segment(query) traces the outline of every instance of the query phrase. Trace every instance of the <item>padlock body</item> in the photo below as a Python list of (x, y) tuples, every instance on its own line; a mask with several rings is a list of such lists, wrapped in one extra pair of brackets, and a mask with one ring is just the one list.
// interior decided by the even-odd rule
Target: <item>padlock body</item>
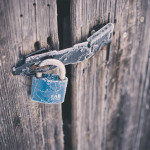
[(65, 96), (68, 80), (67, 76), (65, 79), (66, 80), (60, 80), (58, 75), (54, 74), (43, 74), (41, 78), (37, 78), (36, 76), (33, 76), (32, 82), (31, 97), (32, 100), (35, 101), (43, 103), (47, 103), (52, 104), (50, 103), (56, 104), (65, 102), (64, 101)]

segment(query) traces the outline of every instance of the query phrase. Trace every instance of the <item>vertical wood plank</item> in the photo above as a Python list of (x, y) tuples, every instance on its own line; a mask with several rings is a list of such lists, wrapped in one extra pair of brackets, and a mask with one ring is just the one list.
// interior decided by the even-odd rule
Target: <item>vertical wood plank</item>
[[(106, 93), (107, 71), (106, 62), (107, 46), (102, 51), (98, 52), (95, 56), (90, 59), (83, 62), (72, 67), (72, 144), (74, 150), (91, 150), (101, 149), (101, 145), (103, 144), (103, 140), (104, 136), (101, 136), (104, 134), (105, 118), (105, 111), (107, 103), (106, 98)], [(71, 0), (71, 20), (72, 36), (72, 40), (73, 44), (83, 41), (88, 37), (90, 29), (94, 26), (99, 24), (99, 22), (103, 23), (107, 21), (109, 12), (109, 9), (104, 9), (107, 5), (107, 1), (101, 1), (93, 0), (95, 1), (85, 0)], [(102, 18), (101, 10), (105, 16)]]
[(6, 150), (11, 149), (25, 149), (42, 150), (40, 149), (48, 150), (63, 149), (63, 137), (62, 124), (61, 109), (61, 105), (46, 105), (33, 102), (30, 98), (31, 90), (31, 78), (24, 77), (18, 76), (14, 76), (11, 74), (13, 65), (18, 61), (20, 54), (26, 54), (34, 50), (34, 44), (38, 41), (42, 47), (50, 47), (47, 43), (47, 38), (50, 37), (53, 44), (53, 48), (58, 49), (57, 9), (56, 5), (56, 1), (45, 0), (41, 1), (32, 0), (28, 1), (18, 0), (9, 1), (2, 0), (0, 3), (0, 57), (0, 149)]
[[(111, 49), (111, 57), (109, 65), (109, 74), (108, 99), (109, 103), (108, 108), (107, 130), (106, 145), (106, 149), (125, 150), (127, 149), (132, 150), (139, 150), (143, 149), (148, 150), (150, 147), (148, 140), (149, 132), (148, 123), (150, 126), (150, 122), (148, 118), (149, 112), (149, 99), (150, 101), (149, 93), (150, 87), (149, 57), (150, 45), (149, 41), (150, 37), (150, 28), (149, 30), (150, 18), (149, 13), (150, 4), (148, 0), (140, 1), (142, 0), (135, 0), (133, 1), (127, 1), (121, 3), (117, 1), (115, 2), (112, 10), (116, 12), (116, 16), (111, 20), (116, 19), (115, 33), (114, 38), (112, 42)], [(147, 132), (144, 131), (147, 130)]]
[(150, 149), (148, 138), (150, 136), (149, 127), (150, 123), (149, 118), (149, 101), (150, 81), (149, 56), (150, 46), (149, 41), (150, 37), (149, 20), (150, 20), (149, 11), (150, 4), (148, 0), (116, 1), (118, 0), (96, 0), (92, 1), (88, 0), (72, 0), (71, 3), (72, 42), (76, 43), (84, 40), (87, 36), (90, 28), (96, 24), (110, 21), (115, 24), (114, 36), (111, 44), (109, 58), (107, 52), (107, 63), (106, 60), (106, 52), (104, 49), (89, 60), (73, 66), (72, 71), (72, 136), (73, 150), (94, 150), (98, 149), (105, 150), (133, 150)]

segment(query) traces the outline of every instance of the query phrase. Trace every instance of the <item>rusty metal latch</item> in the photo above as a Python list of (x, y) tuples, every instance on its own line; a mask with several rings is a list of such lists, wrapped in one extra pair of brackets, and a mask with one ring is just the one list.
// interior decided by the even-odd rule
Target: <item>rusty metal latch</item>
[(100, 50), (106, 45), (111, 42), (113, 31), (114, 25), (111, 23), (109, 23), (96, 32), (91, 36), (87, 39), (87, 41), (82, 43), (76, 44), (73, 47), (69, 48), (59, 51), (53, 50), (55, 51), (51, 51), (45, 48), (41, 49), (29, 54), (24, 56), (17, 64), (14, 68), (13, 66), (13, 74), (16, 75), (24, 75), (28, 76), (33, 75), (37, 72), (44, 72), (46, 71), (54, 68), (54, 66), (52, 66), (44, 68), (39, 68), (38, 66), (43, 60), (48, 59), (55, 59), (59, 60), (65, 65), (71, 64), (75, 64), (85, 60), (86, 59), (88, 59), (93, 56), (96, 52)]

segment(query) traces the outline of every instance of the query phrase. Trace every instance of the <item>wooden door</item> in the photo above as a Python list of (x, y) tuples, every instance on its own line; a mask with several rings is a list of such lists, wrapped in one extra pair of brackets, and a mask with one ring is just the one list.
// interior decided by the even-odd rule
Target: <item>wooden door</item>
[(149, 118), (150, 93), (150, 30), (149, 26), (150, 22), (150, 0), (127, 0), (123, 1), (115, 0), (71, 0), (71, 30), (72, 44), (77, 43), (85, 40), (93, 26), (100, 26), (109, 22), (114, 23), (115, 26), (113, 39), (111, 45), (105, 48), (90, 59), (83, 62), (72, 67), (72, 142), (74, 150), (149, 150), (150, 148), (149, 140), (150, 132), (150, 116)]
[[(20, 0), (1, 0), (0, 3), (0, 149), (5, 150), (62, 150), (144, 150), (149, 150), (150, 124), (150, 57), (150, 30), (149, 26), (150, 22), (150, 4), (149, 0), (75, 0), (32, 0), (28, 1)], [(36, 103), (30, 100), (32, 77), (12, 76), (12, 68), (19, 59), (21, 54), (26, 54), (43, 47), (56, 50), (65, 48), (79, 42), (85, 41), (89, 35), (89, 31), (93, 29), (99, 29), (109, 21), (115, 25), (113, 38), (111, 44), (105, 47), (90, 59), (75, 65), (67, 66), (67, 74), (69, 81), (65, 102), (61, 105), (48, 105)]]
[(57, 9), (56, 0), (47, 0), (37, 1), (31, 0), (27, 1), (23, 0), (19, 1), (20, 0), (1, 0), (0, 3), (0, 149), (5, 150), (30, 150), (28, 149), (37, 150), (63, 150), (63, 137), (62, 124), (61, 105), (47, 105), (33, 102), (30, 98), (31, 90), (31, 78), (20, 76), (12, 76), (12, 68), (19, 59), (21, 54), (27, 54), (41, 47), (46, 47), (58, 50), (59, 43), (58, 40), (57, 15)]

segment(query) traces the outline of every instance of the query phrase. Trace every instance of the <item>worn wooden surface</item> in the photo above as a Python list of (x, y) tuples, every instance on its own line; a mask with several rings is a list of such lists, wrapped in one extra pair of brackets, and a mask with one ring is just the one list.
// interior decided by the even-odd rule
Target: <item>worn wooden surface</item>
[[(98, 52), (94, 57), (79, 64), (74, 66), (72, 69), (72, 144), (74, 150), (95, 150), (100, 149), (103, 141), (104, 135), (105, 118), (106, 100), (105, 94), (106, 94), (107, 71), (106, 64), (106, 60), (107, 48), (105, 47), (102, 51)], [(83, 0), (76, 1), (72, 0), (71, 6), (72, 14), (71, 18), (72, 36), (72, 42), (75, 43), (83, 41), (89, 35), (89, 31), (93, 26), (98, 24), (100, 17), (101, 12), (104, 13), (101, 9), (103, 8), (103, 5), (96, 5), (96, 1), (89, 1)], [(106, 21), (109, 17), (104, 17)]]
[(63, 150), (63, 135), (62, 126), (61, 105), (46, 105), (37, 103), (30, 100), (31, 88), (31, 78), (24, 77), (18, 76), (14, 76), (11, 74), (13, 65), (18, 61), (20, 54), (26, 54), (40, 47), (49, 47), (49, 43), (51, 45), (51, 49), (58, 49), (57, 9), (56, 1), (47, 0), (37, 1), (32, 0), (28, 1), (22, 0), (1, 0), (0, 3), (0, 149), (5, 150), (30, 150)]
[[(85, 40), (93, 26), (98, 25), (99, 27), (104, 23), (111, 22), (115, 24), (114, 34), (112, 42), (110, 46), (106, 47), (89, 60), (83, 62), (72, 67), (71, 76), (71, 87), (72, 93), (69, 93), (63, 107), (64, 126), (65, 132), (65, 144), (66, 150), (138, 150), (150, 150), (150, 145), (149, 141), (150, 133), (150, 77), (150, 27), (150, 0), (124, 0), (120, 1), (114, 0), (71, 0), (71, 5), (68, 0), (64, 0), (68, 4), (63, 4), (60, 0), (59, 13), (59, 28), (63, 35), (60, 32), (61, 45), (61, 49), (71, 45), (66, 43), (69, 39), (69, 17), (71, 22), (71, 34), (72, 44), (80, 42)], [(63, 139), (61, 105), (47, 105), (35, 103), (30, 100), (31, 86), (31, 78), (11, 75), (11, 68), (18, 60), (20, 54), (26, 54), (40, 47), (47, 47), (53, 49), (58, 49), (57, 9), (56, 0), (29, 1), (17, 0), (1, 0), (0, 3), (0, 149), (5, 150), (13, 149), (50, 150), (60, 150), (64, 149)], [(67, 16), (69, 4), (71, 12)], [(62, 9), (66, 9), (65, 13), (61, 15)], [(70, 95), (72, 104), (70, 110)], [(72, 120), (70, 123), (70, 114), (72, 114)], [(69, 133), (71, 127), (73, 133)], [(70, 145), (70, 140), (72, 140), (72, 145)]]
[(120, 1), (114, 0), (92, 0), (94, 1), (86, 0), (71, 0), (71, 16), (72, 40), (73, 44), (83, 40), (87, 37), (89, 30), (92, 26), (105, 23), (109, 21), (115, 24), (114, 36), (111, 45), (90, 59), (72, 67), (72, 142), (74, 150), (149, 150), (150, 148), (149, 140), (150, 134), (150, 119), (149, 115), (150, 113), (149, 109), (150, 101), (150, 41), (149, 43), (150, 35), (150, 0), (125, 0)]

